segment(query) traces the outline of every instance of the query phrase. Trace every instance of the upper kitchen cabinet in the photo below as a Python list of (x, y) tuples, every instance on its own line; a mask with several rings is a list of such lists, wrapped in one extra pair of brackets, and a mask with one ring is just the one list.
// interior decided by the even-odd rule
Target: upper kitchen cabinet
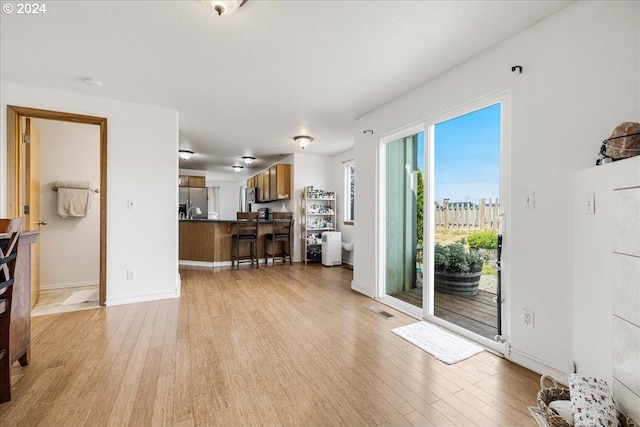
[(247, 180), (247, 188), (253, 188), (257, 187), (256, 182), (257, 179), (255, 175)]
[(258, 189), (259, 201), (267, 201), (271, 200), (270, 190), (269, 173), (269, 169), (263, 171), (259, 174), (259, 178), (258, 180), (259, 184)]
[(272, 200), (284, 200), (290, 198), (291, 190), (291, 164), (276, 164), (269, 169), (270, 196)]
[(205, 187), (205, 176), (193, 176), (179, 175), (179, 187)]
[(248, 179), (247, 184), (247, 188), (256, 188), (256, 202), (265, 202), (279, 200), (285, 200), (291, 197), (291, 164), (277, 164)]

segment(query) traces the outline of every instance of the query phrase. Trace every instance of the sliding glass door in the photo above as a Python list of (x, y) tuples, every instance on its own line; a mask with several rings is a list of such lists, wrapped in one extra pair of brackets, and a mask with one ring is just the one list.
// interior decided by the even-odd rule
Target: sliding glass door
[(502, 160), (509, 157), (503, 136), (508, 134), (505, 107), (508, 98), (501, 94), (384, 138), (380, 142), (380, 218), (379, 222), (380, 256), (378, 298), (402, 310), (445, 326), (463, 335), (467, 335), (500, 352), (504, 350), (500, 320), (504, 310), (501, 304), (505, 280), (503, 260), (501, 269), (499, 256), (504, 230), (505, 195), (509, 193), (502, 184), (508, 181), (508, 164)]

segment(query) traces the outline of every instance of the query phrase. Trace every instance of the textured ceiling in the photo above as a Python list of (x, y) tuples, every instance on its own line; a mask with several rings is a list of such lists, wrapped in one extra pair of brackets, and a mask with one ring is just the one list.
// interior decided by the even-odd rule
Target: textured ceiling
[[(291, 138), (304, 133), (316, 138), (304, 152), (321, 155), (334, 155), (353, 147), (353, 120), (572, 3), (563, 1), (305, 1), (250, 0), (234, 15), (218, 16), (202, 1), (46, 1), (47, 13), (33, 16), (2, 13), (0, 77), (7, 81), (174, 108), (180, 112), (180, 146), (197, 152), (189, 161), (180, 161), (180, 168), (208, 170), (211, 176), (223, 180), (240, 179), (229, 167), (247, 153), (259, 158), (243, 176), (269, 165), (276, 157), (300, 151)], [(82, 82), (83, 77), (104, 80), (103, 88), (92, 88)]]

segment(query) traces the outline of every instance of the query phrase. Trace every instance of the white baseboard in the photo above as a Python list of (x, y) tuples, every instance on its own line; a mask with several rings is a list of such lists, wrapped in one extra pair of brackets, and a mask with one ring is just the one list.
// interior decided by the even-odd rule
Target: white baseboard
[(99, 281), (94, 282), (79, 282), (71, 283), (49, 284), (41, 284), (40, 289), (41, 291), (52, 290), (72, 288), (88, 286), (99, 286)]
[(179, 298), (179, 292), (175, 291), (173, 292), (154, 294), (142, 295), (131, 297), (118, 298), (112, 299), (108, 299), (105, 303), (106, 306), (113, 306), (120, 305), (153, 301), (161, 300), (166, 299)]
[(183, 260), (179, 260), (179, 265), (190, 266), (205, 267), (209, 267), (211, 268), (215, 266), (214, 264), (216, 263), (212, 262), (198, 261)]
[(567, 385), (568, 378), (571, 372), (567, 372), (557, 367), (550, 365), (543, 361), (535, 357), (519, 351), (510, 348), (509, 354), (506, 355), (506, 359), (537, 373), (541, 375), (546, 374), (551, 375), (559, 384)]
[(374, 296), (369, 289), (358, 287), (352, 280), (351, 285), (351, 289), (371, 298), (374, 298)]

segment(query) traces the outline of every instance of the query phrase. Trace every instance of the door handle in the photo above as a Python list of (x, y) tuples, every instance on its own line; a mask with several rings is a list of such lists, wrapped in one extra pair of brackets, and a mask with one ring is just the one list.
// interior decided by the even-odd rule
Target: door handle
[(40, 220), (42, 221), (38, 221), (38, 225), (47, 225), (47, 221), (45, 220)]

